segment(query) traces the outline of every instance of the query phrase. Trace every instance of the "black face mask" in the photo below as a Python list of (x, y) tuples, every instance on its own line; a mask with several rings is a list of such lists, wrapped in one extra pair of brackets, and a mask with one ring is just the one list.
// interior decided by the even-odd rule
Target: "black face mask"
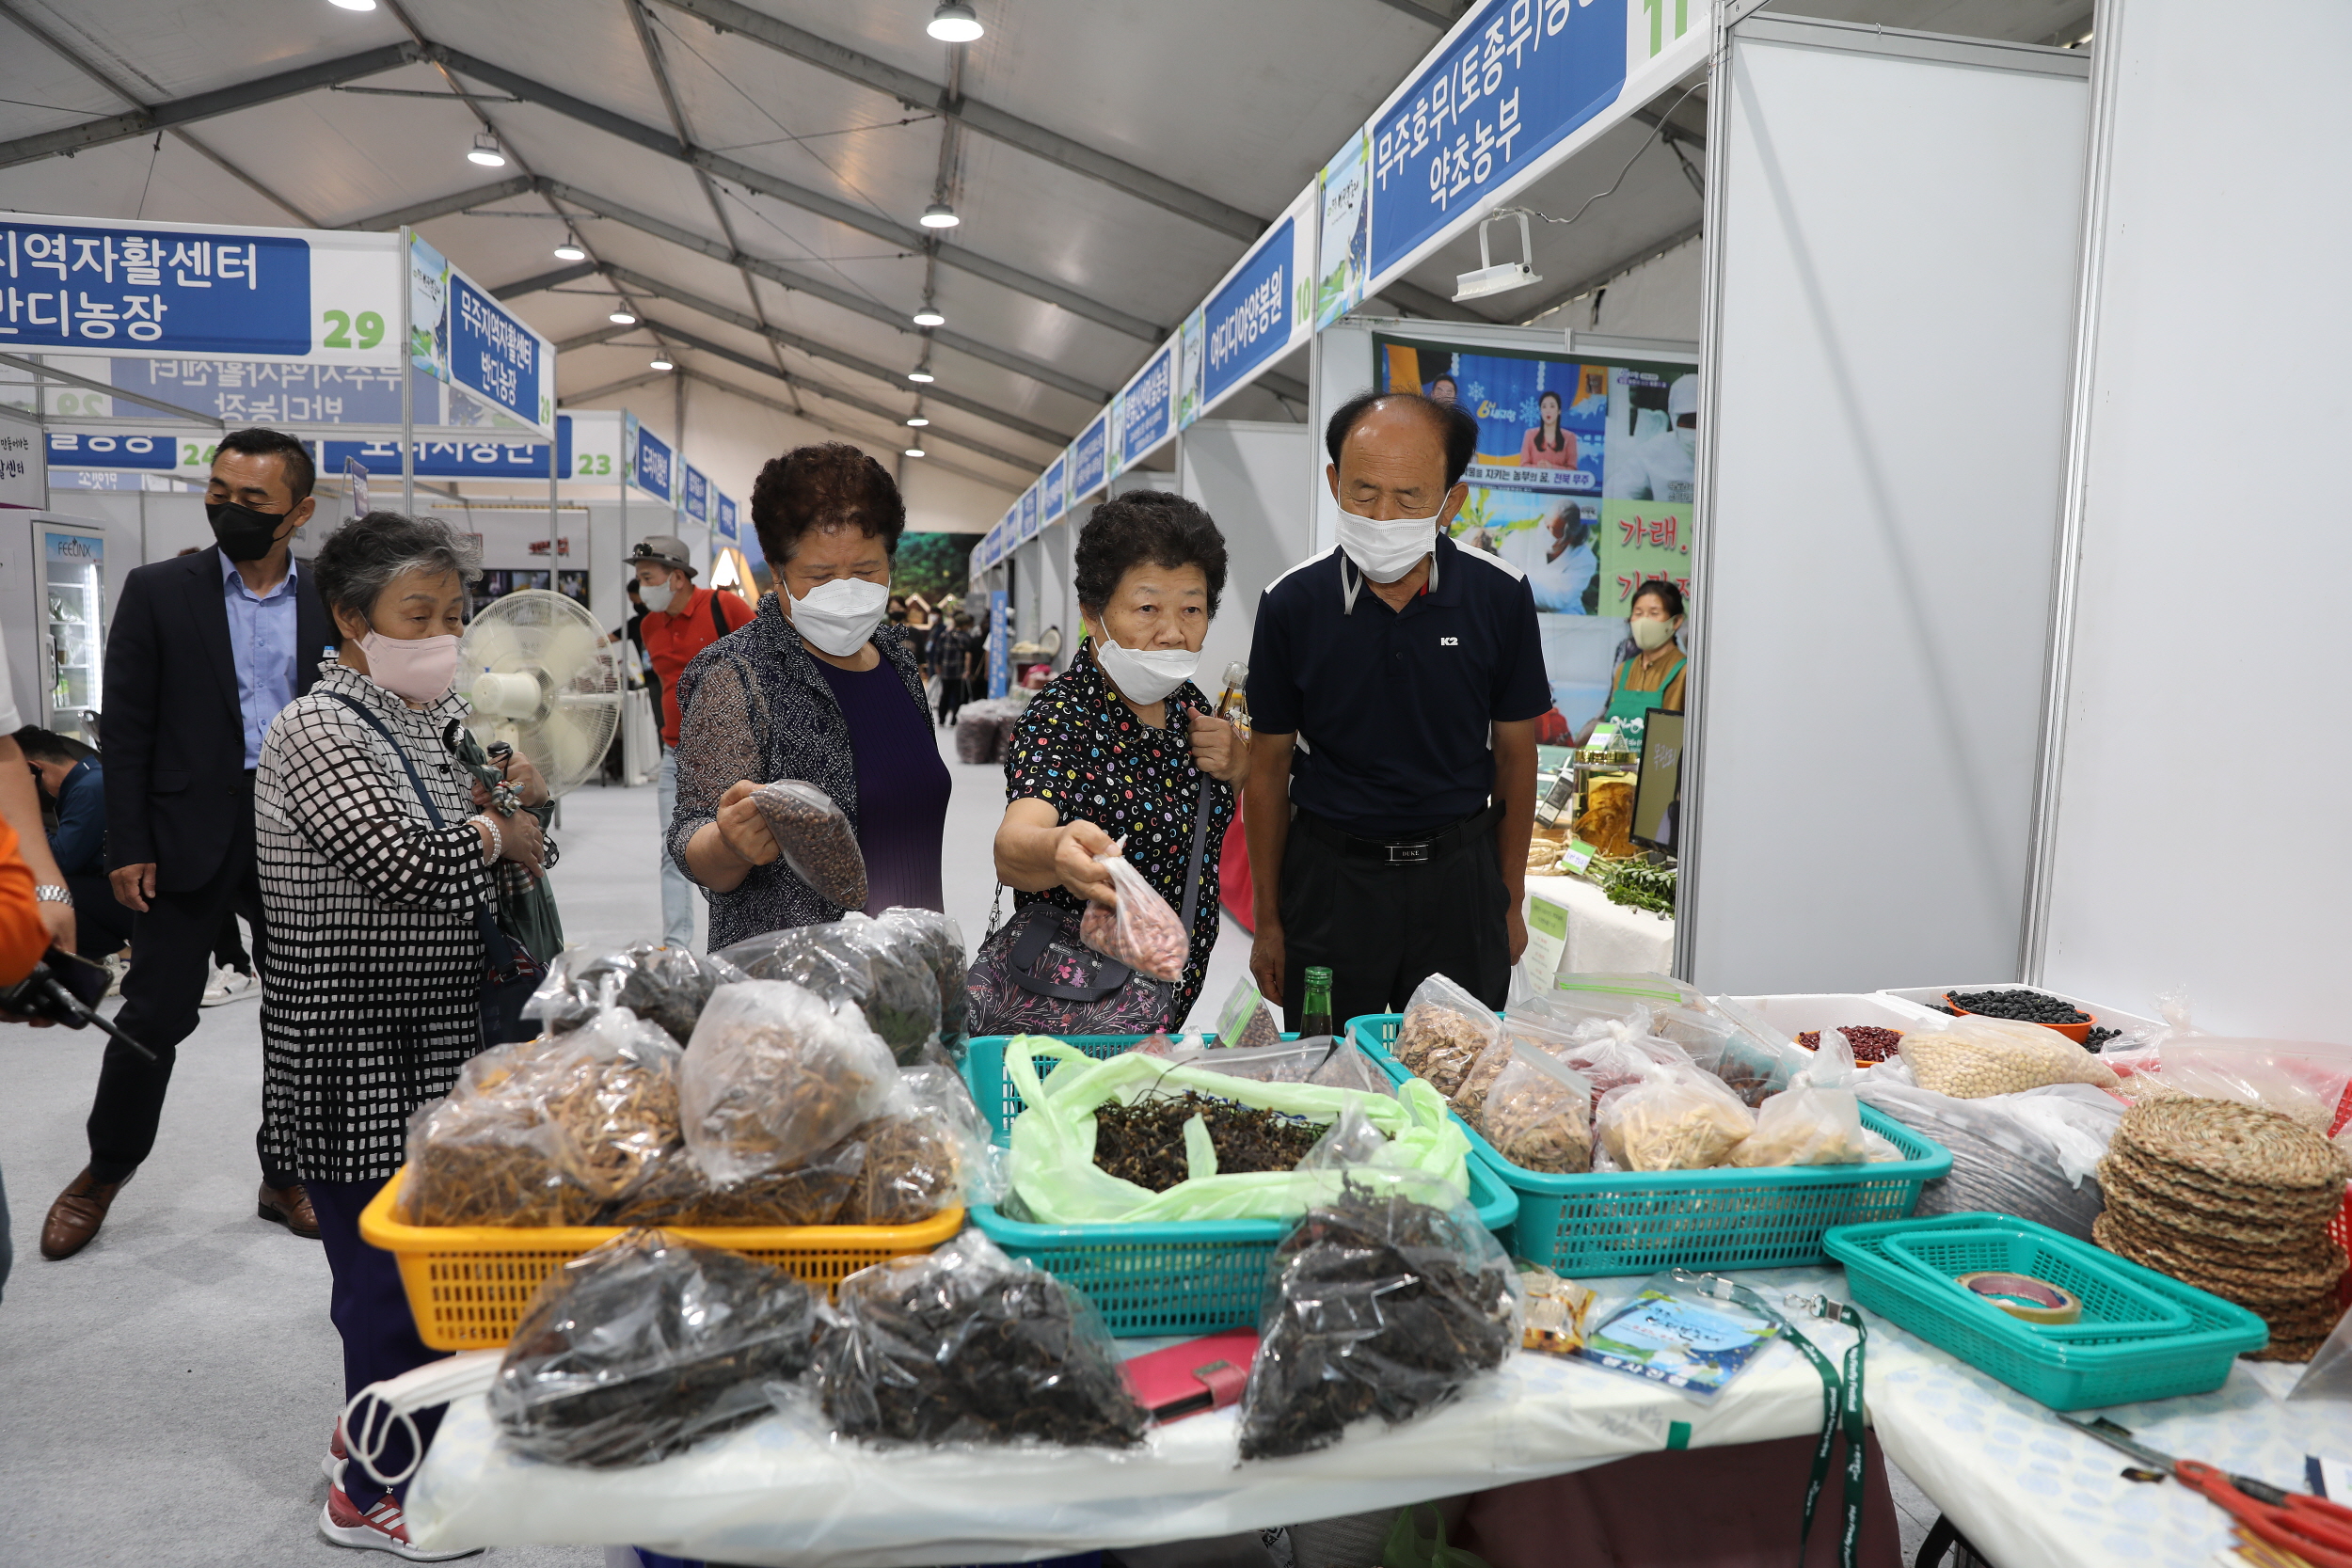
[(209, 522), (223, 553), (232, 562), (252, 562), (265, 557), (276, 543), (278, 531), (284, 523), (287, 515), (261, 513), (233, 501), (207, 502), (205, 507)]

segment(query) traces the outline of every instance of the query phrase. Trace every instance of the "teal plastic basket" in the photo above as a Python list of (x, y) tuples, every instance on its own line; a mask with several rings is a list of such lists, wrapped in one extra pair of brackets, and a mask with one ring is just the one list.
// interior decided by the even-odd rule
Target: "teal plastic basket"
[(2064, 1324), (2028, 1324), (2038, 1337), (2057, 1340), (2113, 1340), (2188, 1329), (2192, 1320), (2186, 1308), (2168, 1295), (2137, 1284), (2114, 1264), (2122, 1261), (2094, 1247), (2058, 1244), (2037, 1233), (2007, 1226), (1926, 1229), (1886, 1240), (1885, 1257), (1910, 1267), (1920, 1277), (1953, 1291), (1975, 1308), (2018, 1322), (1996, 1303), (1977, 1294), (1959, 1283), (1962, 1275), (1981, 1272), (2021, 1275), (2051, 1283), (2074, 1294), (2081, 1305), (2078, 1320)]
[[(1863, 1124), (1896, 1145), (1903, 1160), (1879, 1164), (1561, 1175), (1530, 1171), (1507, 1160), (1465, 1121), (1475, 1153), (1518, 1197), (1518, 1216), (1507, 1242), (1516, 1255), (1571, 1277), (1645, 1275), (1666, 1267), (1711, 1270), (1799, 1266), (1824, 1261), (1823, 1233), (1834, 1227), (1899, 1218), (1911, 1212), (1925, 1182), (1948, 1173), (1952, 1156), (1941, 1146), (1865, 1105)], [(1400, 1083), (1411, 1074), (1392, 1055), (1401, 1014), (1362, 1015), (1348, 1025), (1356, 1043)]]
[[(1849, 1295), (1857, 1303), (2054, 1410), (2071, 1411), (2209, 1392), (2225, 1382), (2233, 1359), (2268, 1343), (2264, 1320), (2242, 1307), (2030, 1221), (1992, 1213), (1959, 1214), (1836, 1227), (1823, 1239), (1830, 1256), (1846, 1269)], [(2073, 1280), (2106, 1274), (2182, 1308), (2189, 1322), (2185, 1329), (2154, 1332), (2119, 1324), (2113, 1338), (2060, 1338), (1967, 1296), (1947, 1279), (1928, 1277), (1911, 1259), (1936, 1259), (1939, 1267), (1965, 1252), (1985, 1247), (1980, 1239), (1947, 1247), (1947, 1235), (2000, 1231), (2031, 1247), (2044, 1268), (2056, 1268), (2068, 1277), (2041, 1275), (2081, 1295)]]
[[(1256, 1323), (1262, 1293), (1275, 1248), (1296, 1224), (1291, 1220), (1193, 1221), (1153, 1224), (1038, 1225), (1012, 1219), (990, 1205), (974, 1205), (970, 1221), (1009, 1256), (1025, 1259), (1087, 1293), (1115, 1338), (1196, 1334)], [(976, 1100), (994, 1124), (1000, 1142), (1023, 1104), (1003, 1073), (1007, 1037), (978, 1037), (969, 1041), (964, 1071)], [(1518, 1209), (1518, 1196), (1474, 1155), (1466, 1164), (1470, 1203), (1483, 1226), (1500, 1237), (1509, 1232)], [(1099, 1060), (1120, 1053), (1147, 1036), (1054, 1037)]]

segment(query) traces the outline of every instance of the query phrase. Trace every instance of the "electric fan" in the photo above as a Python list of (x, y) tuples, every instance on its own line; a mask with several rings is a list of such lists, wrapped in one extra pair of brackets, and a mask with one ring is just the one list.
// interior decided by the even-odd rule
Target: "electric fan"
[(467, 693), (473, 711), (468, 724), (485, 748), (503, 740), (538, 768), (551, 795), (559, 797), (596, 773), (618, 731), (623, 701), (623, 665), (589, 610), (565, 595), (543, 590), (522, 590), (494, 599), (469, 626), (460, 642), (458, 684)]

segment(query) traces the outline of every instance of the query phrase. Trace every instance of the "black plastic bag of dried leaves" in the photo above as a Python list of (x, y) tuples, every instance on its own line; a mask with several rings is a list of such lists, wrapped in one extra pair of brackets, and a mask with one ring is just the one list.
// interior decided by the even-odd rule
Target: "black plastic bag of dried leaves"
[(820, 1338), (816, 1366), (824, 1412), (839, 1435), (873, 1441), (922, 1444), (1042, 1444), (1127, 1448), (1142, 1443), (1151, 1417), (1126, 1387), (1110, 1338), (1086, 1297), (1032, 1264), (1013, 1261), (978, 1231), (968, 1231), (930, 1254), (897, 1259), (852, 1274), (838, 1288), (836, 1318)]
[(549, 965), (548, 975), (524, 1007), (524, 1016), (542, 1019), (548, 1036), (560, 1035), (587, 1024), (599, 1008), (605, 977), (613, 977), (619, 986), (613, 1003), (660, 1027), (682, 1047), (691, 1037), (703, 1008), (719, 986), (746, 977), (743, 973), (720, 959), (702, 957), (689, 950), (643, 941), (617, 951), (593, 956), (583, 949), (568, 948)]
[(694, 1244), (660, 1230), (638, 1229), (584, 1254), (545, 1279), (526, 1310), (488, 1395), (488, 1410), (506, 1439), (522, 1453), (552, 1463), (602, 1468), (650, 1464), (682, 1450), (699, 1439), (747, 1423), (771, 1410), (766, 1385), (798, 1378), (809, 1365), (816, 1310), (808, 1289), (789, 1275), (731, 1252)]
[(751, 978), (792, 982), (831, 1002), (853, 1003), (902, 1066), (913, 1065), (942, 1035), (942, 990), (926, 946), (910, 927), (853, 913), (839, 920), (761, 934), (722, 951), (717, 958)]
[(1277, 1248), (1260, 1313), (1261, 1341), (1241, 1406), (1240, 1456), (1247, 1460), (1300, 1454), (1338, 1442), (1350, 1423), (1375, 1415), (1394, 1425), (1447, 1402), (1475, 1375), (1498, 1367), (1519, 1344), (1523, 1289), (1502, 1249), (1455, 1190), (1437, 1183), (1380, 1181), (1370, 1173), (1352, 1178), (1335, 1201), (1311, 1211)]

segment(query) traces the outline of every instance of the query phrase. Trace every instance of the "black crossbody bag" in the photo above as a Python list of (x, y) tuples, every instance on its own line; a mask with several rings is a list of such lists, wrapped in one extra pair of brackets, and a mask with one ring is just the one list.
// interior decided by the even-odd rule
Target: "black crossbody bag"
[[(485, 949), (485, 971), (480, 984), (479, 1004), (484, 1048), (531, 1038), (537, 1031), (521, 1018), (521, 1008), (539, 986), (545, 971), (519, 942), (509, 937), (498, 924), (487, 904), (476, 904), (473, 914)], [(352, 710), (377, 731), (400, 761), (417, 797), (437, 832), (448, 826), (405, 749), (379, 718), (359, 702), (341, 692), (329, 692), (331, 698)]]

